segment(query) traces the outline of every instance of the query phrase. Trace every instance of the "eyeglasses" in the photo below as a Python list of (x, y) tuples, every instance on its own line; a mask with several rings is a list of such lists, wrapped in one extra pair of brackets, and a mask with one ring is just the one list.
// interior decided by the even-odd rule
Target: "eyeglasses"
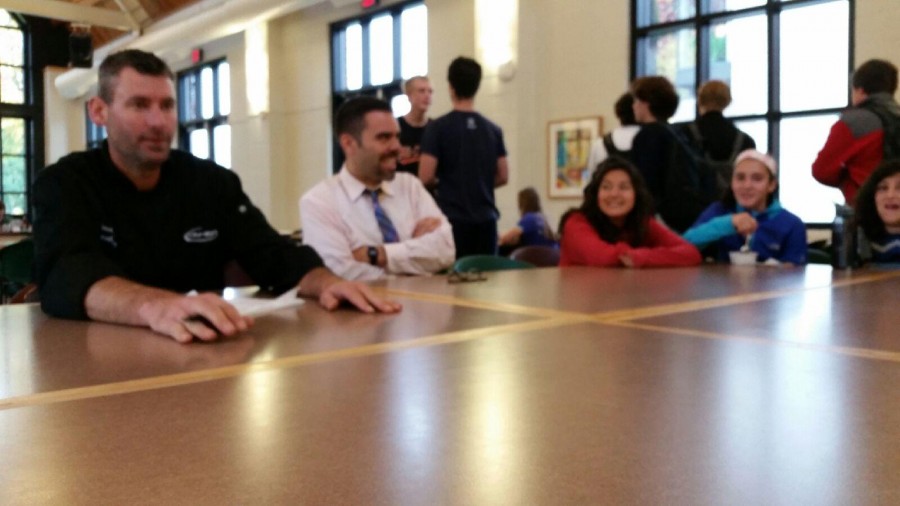
[(453, 284), (460, 283), (484, 281), (488, 278), (483, 272), (475, 270), (471, 270), (469, 271), (452, 271), (448, 273), (447, 278), (448, 283)]

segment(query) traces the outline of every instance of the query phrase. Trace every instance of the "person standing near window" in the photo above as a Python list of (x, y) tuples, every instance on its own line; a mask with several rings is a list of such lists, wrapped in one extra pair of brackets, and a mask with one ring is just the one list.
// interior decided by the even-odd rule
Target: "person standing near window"
[(714, 162), (726, 162), (732, 165), (738, 154), (749, 149), (755, 149), (756, 145), (754, 140), (748, 135), (737, 128), (732, 121), (725, 118), (723, 112), (731, 103), (732, 99), (730, 87), (724, 82), (720, 80), (712, 80), (703, 84), (698, 91), (698, 118), (693, 122), (680, 125), (686, 138), (691, 139), (696, 147), (710, 160)]
[(588, 159), (584, 179), (588, 180), (598, 164), (610, 156), (619, 156), (626, 159), (631, 159), (631, 151), (634, 139), (640, 130), (640, 126), (635, 119), (633, 107), (634, 100), (631, 93), (624, 93), (616, 102), (614, 106), (615, 114), (621, 124), (602, 137), (593, 141)]
[(399, 141), (401, 146), (398, 160), (397, 171), (406, 172), (418, 177), (421, 139), (426, 126), (430, 120), (427, 116), (427, 111), (431, 104), (433, 90), (427, 77), (423, 76), (415, 76), (406, 81), (404, 90), (410, 104), (410, 111), (405, 115), (398, 118), (400, 133)]
[(419, 176), (426, 188), (436, 184), (435, 195), (437, 203), (452, 225), (457, 258), (477, 254), (493, 254), (497, 253), (499, 211), (496, 207), (494, 189), (506, 184), (508, 180), (507, 154), (501, 128), (474, 110), (474, 100), (481, 81), (482, 71), (480, 64), (470, 58), (458, 57), (449, 65), (448, 76), (453, 110), (428, 124), (422, 139)]
[[(840, 119), (832, 127), (825, 143), (812, 166), (812, 173), (815, 179), (824, 185), (840, 188), (848, 205), (853, 205), (856, 194), (862, 184), (881, 162), (884, 157), (886, 142), (891, 146), (900, 146), (900, 106), (893, 97), (898, 85), (898, 71), (896, 66), (889, 61), (873, 59), (862, 64), (853, 74), (851, 85), (851, 107), (842, 113)], [(900, 152), (893, 152), (894, 156), (900, 156)]]

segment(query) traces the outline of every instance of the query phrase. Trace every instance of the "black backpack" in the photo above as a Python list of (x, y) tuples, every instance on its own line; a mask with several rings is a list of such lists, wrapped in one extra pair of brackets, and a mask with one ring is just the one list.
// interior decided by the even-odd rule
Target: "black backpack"
[(717, 181), (718, 195), (717, 199), (721, 197), (729, 188), (734, 166), (734, 161), (740, 153), (746, 141), (747, 135), (738, 129), (731, 150), (727, 159), (719, 161), (712, 158), (706, 147), (704, 138), (699, 128), (696, 123), (692, 122), (686, 125), (689, 132), (690, 132), (695, 150), (702, 153), (702, 163), (706, 164), (716, 175)]
[(672, 139), (667, 157), (667, 166), (662, 175), (662, 194), (657, 205), (659, 214), (668, 226), (679, 233), (686, 231), (696, 220), (699, 215), (712, 203), (721, 198), (722, 194), (719, 181), (721, 169), (717, 165), (709, 163), (703, 153), (698, 151), (680, 132), (671, 125), (666, 125)]
[(616, 147), (612, 139), (612, 131), (603, 136), (603, 143), (605, 148), (607, 152), (607, 156), (610, 157), (615, 156), (623, 158), (631, 162), (631, 150), (621, 150)]
[(883, 104), (872, 100), (868, 100), (859, 105), (860, 107), (870, 111), (876, 115), (881, 121), (884, 133), (883, 148), (883, 159), (886, 160), (900, 158), (900, 111), (896, 108), (892, 110)]

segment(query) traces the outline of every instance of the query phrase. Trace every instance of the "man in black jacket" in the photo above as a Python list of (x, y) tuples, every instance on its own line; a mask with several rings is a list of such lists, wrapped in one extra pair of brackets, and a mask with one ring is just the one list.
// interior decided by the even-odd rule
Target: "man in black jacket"
[(375, 296), (367, 286), (340, 279), (325, 268), (317, 253), (309, 247), (298, 246), (278, 235), (244, 193), (237, 175), (213, 163), (170, 148), (177, 124), (174, 76), (163, 60), (139, 50), (127, 50), (108, 56), (99, 68), (99, 95), (88, 103), (91, 120), (106, 127), (108, 138), (98, 150), (72, 154), (44, 170), (34, 185), (36, 267), (43, 311), (56, 316), (145, 326), (185, 343), (196, 337), (207, 341), (247, 329), (253, 322), (216, 294), (187, 295), (188, 290), (215, 291), (224, 287), (224, 265), (234, 258), (260, 286), (277, 291), (296, 290), (299, 296), (316, 297), (324, 308), (333, 309), (344, 300), (367, 312), (396, 312), (401, 306)]

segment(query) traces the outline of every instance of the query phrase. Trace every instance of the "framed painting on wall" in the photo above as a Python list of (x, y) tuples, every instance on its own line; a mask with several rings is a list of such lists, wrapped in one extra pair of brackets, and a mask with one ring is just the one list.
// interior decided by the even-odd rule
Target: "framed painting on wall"
[(581, 198), (583, 189), (587, 184), (590, 173), (587, 164), (592, 142), (602, 134), (603, 120), (600, 116), (550, 121), (548, 125), (548, 192), (550, 198)]

